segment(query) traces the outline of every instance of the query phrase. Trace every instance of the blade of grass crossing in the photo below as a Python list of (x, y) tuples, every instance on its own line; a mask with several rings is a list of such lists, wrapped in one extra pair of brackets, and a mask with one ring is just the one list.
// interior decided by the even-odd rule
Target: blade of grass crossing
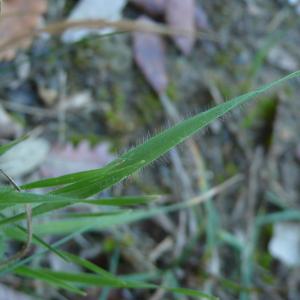
[[(71, 182), (66, 186), (58, 189), (53, 193), (72, 195), (80, 197), (87, 197), (97, 193), (109, 187), (125, 178), (154, 161), (175, 146), (179, 144), (202, 128), (206, 126), (216, 119), (222, 116), (233, 109), (247, 102), (272, 88), (289, 80), (300, 76), (300, 70), (252, 91), (221, 104), (195, 116), (187, 119), (151, 138), (143, 144), (139, 145), (135, 148), (129, 151), (110, 164), (105, 168), (106, 172), (105, 178), (96, 177), (94, 169), (90, 175), (87, 171), (84, 178), (72, 183)], [(49, 186), (47, 179), (21, 187), (25, 189)], [(55, 183), (59, 183), (59, 178), (57, 178)], [(100, 168), (98, 172), (103, 172)]]

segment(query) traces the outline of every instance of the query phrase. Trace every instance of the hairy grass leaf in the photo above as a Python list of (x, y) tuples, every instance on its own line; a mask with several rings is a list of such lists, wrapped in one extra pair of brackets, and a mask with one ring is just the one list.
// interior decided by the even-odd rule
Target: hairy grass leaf
[(233, 109), (243, 104), (274, 87), (290, 79), (300, 76), (300, 70), (252, 91), (216, 106), (208, 110), (193, 117), (187, 119), (151, 138), (143, 144), (137, 146), (103, 168), (96, 170), (88, 171), (55, 178), (38, 181), (30, 184), (24, 185), (22, 189), (28, 189), (55, 186), (66, 184), (66, 186), (59, 188), (52, 193), (56, 194), (60, 194), (82, 198), (91, 196), (109, 187), (148, 165), (174, 147), (182, 142), (202, 128), (206, 126), (216, 119), (222, 116)]

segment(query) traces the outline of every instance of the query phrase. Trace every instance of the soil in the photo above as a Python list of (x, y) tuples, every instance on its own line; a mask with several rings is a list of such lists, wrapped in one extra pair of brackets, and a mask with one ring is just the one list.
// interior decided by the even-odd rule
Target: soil
[[(203, 290), (223, 299), (300, 299), (300, 279), (298, 266), (289, 268), (269, 253), (268, 244), (272, 236), (272, 224), (260, 227), (257, 240), (253, 240), (257, 217), (290, 209), (299, 211), (300, 149), (300, 124), (299, 79), (262, 96), (259, 101), (243, 107), (210, 125), (208, 130), (196, 135), (192, 140), (197, 147), (199, 167), (193, 159), (189, 145), (183, 145), (142, 172), (107, 192), (111, 194), (167, 194), (170, 201), (182, 201), (194, 197), (236, 175), (243, 176), (243, 180), (194, 211), (185, 211), (124, 227), (112, 232), (84, 235), (95, 252), (87, 250), (79, 238), (65, 247), (79, 253), (105, 268), (109, 268), (113, 254), (120, 251), (118, 273), (123, 274), (163, 270), (166, 282), (176, 282), (181, 286)], [(41, 125), (43, 131), (42, 136), (52, 142), (77, 143), (87, 139), (94, 145), (105, 140), (110, 142), (115, 153), (120, 153), (167, 126), (172, 120), (167, 117), (159, 100), (134, 63), (132, 51), (132, 36), (126, 33), (102, 37), (92, 36), (74, 44), (63, 44), (58, 37), (36, 39), (29, 50), (20, 52), (12, 62), (0, 62), (0, 97), (6, 110), (23, 125), (25, 133)], [(299, 17), (293, 7), (283, 0), (258, 1), (211, 0), (201, 2), (216, 40), (198, 39), (190, 56), (183, 56), (167, 37), (167, 66), (169, 77), (168, 96), (183, 118), (189, 116), (299, 69), (300, 55), (298, 48), (300, 37)], [(58, 102), (83, 91), (89, 91), (92, 96), (92, 104), (79, 110), (65, 112), (65, 129), (62, 134), (59, 122)], [(178, 299), (168, 293), (160, 298), (158, 292), (123, 290), (113, 290), (106, 299)], [(170, 239), (172, 245), (155, 260), (147, 262), (147, 257), (165, 242), (167, 246)], [(90, 288), (88, 299), (98, 299), (101, 292), (99, 288)], [(178, 160), (182, 165), (189, 181), (186, 185), (182, 174), (178, 175)], [(126, 8), (127, 15), (141, 14), (134, 7)], [(23, 111), (23, 106), (39, 108), (39, 113)], [(250, 258), (242, 249), (254, 246)], [(56, 12), (56, 1), (50, 1), (51, 11)], [(79, 299), (63, 291), (67, 299)], [(97, 241), (102, 240), (101, 250), (97, 251)], [(50, 292), (54, 299), (63, 299)], [(60, 14), (64, 17), (67, 12), (61, 9)], [(71, 8), (74, 1), (66, 1)], [(13, 107), (6, 102), (21, 105)]]

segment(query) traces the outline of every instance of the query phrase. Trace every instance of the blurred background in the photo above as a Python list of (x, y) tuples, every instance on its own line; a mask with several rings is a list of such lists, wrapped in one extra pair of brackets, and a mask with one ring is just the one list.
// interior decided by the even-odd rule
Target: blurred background
[[(19, 183), (101, 167), (120, 154), (174, 123), (299, 69), (300, 1), (292, 0), (81, 0), (3, 0), (0, 22), (0, 138), (1, 145), (30, 132), (32, 137), (0, 158), (0, 167)], [(262, 96), (260, 100), (234, 111), (141, 172), (102, 194), (106, 196), (155, 194), (164, 196), (160, 203), (178, 203), (196, 198), (210, 190), (216, 194), (197, 207), (109, 230), (82, 234), (65, 244), (63, 248), (117, 274), (162, 274), (163, 282), (202, 290), (224, 299), (287, 299), (296, 300), (300, 298), (300, 188), (300, 116), (299, 81), (294, 81)], [(39, 282), (33, 282), (10, 275), (1, 278), (0, 299), (84, 299)], [(152, 299), (189, 299), (188, 297), (172, 295), (162, 290), (103, 289), (91, 286), (85, 299)], [(55, 270), (66, 270), (64, 263), (51, 253), (31, 264), (46, 265)], [(54, 235), (48, 238), (49, 244), (57, 239)], [(6, 252), (16, 252), (12, 244)], [(90, 23), (100, 19), (107, 22)], [(75, 22), (82, 24), (74, 29)]]

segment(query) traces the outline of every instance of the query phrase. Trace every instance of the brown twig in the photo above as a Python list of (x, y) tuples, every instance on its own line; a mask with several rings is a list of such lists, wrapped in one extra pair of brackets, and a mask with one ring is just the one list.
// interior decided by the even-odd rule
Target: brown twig
[(199, 32), (192, 32), (187, 30), (181, 29), (173, 29), (165, 25), (151, 24), (144, 22), (140, 21), (136, 21), (125, 19), (117, 21), (111, 21), (100, 19), (96, 20), (67, 21), (56, 22), (35, 30), (28, 31), (24, 33), (14, 37), (1, 45), (1, 51), (8, 49), (17, 45), (24, 39), (33, 38), (33, 37), (43, 33), (48, 33), (52, 35), (56, 35), (60, 34), (66, 30), (70, 29), (83, 27), (88, 28), (94, 29), (113, 28), (120, 31), (125, 32), (131, 32), (138, 31), (148, 33), (155, 33), (163, 35), (167, 35), (172, 36), (176, 35), (185, 36), (196, 36), (199, 38), (203, 38), (215, 41), (217, 40), (215, 36), (211, 33)]
[[(20, 259), (26, 255), (30, 249), (30, 248), (32, 241), (32, 209), (30, 205), (26, 204), (25, 206), (27, 226), (27, 240), (25, 244), (21, 250), (6, 260), (2, 262), (0, 262), (0, 267), (3, 267), (7, 265)], [(14, 180), (1, 169), (0, 168), (0, 173), (2, 173), (5, 177), (15, 189), (16, 191), (21, 192), (21, 190)]]
[(57, 111), (53, 109), (43, 108), (17, 103), (15, 103), (11, 101), (7, 101), (0, 98), (1, 105), (8, 110), (16, 112), (35, 116), (44, 117), (48, 117), (50, 118), (57, 117), (58, 111)]

